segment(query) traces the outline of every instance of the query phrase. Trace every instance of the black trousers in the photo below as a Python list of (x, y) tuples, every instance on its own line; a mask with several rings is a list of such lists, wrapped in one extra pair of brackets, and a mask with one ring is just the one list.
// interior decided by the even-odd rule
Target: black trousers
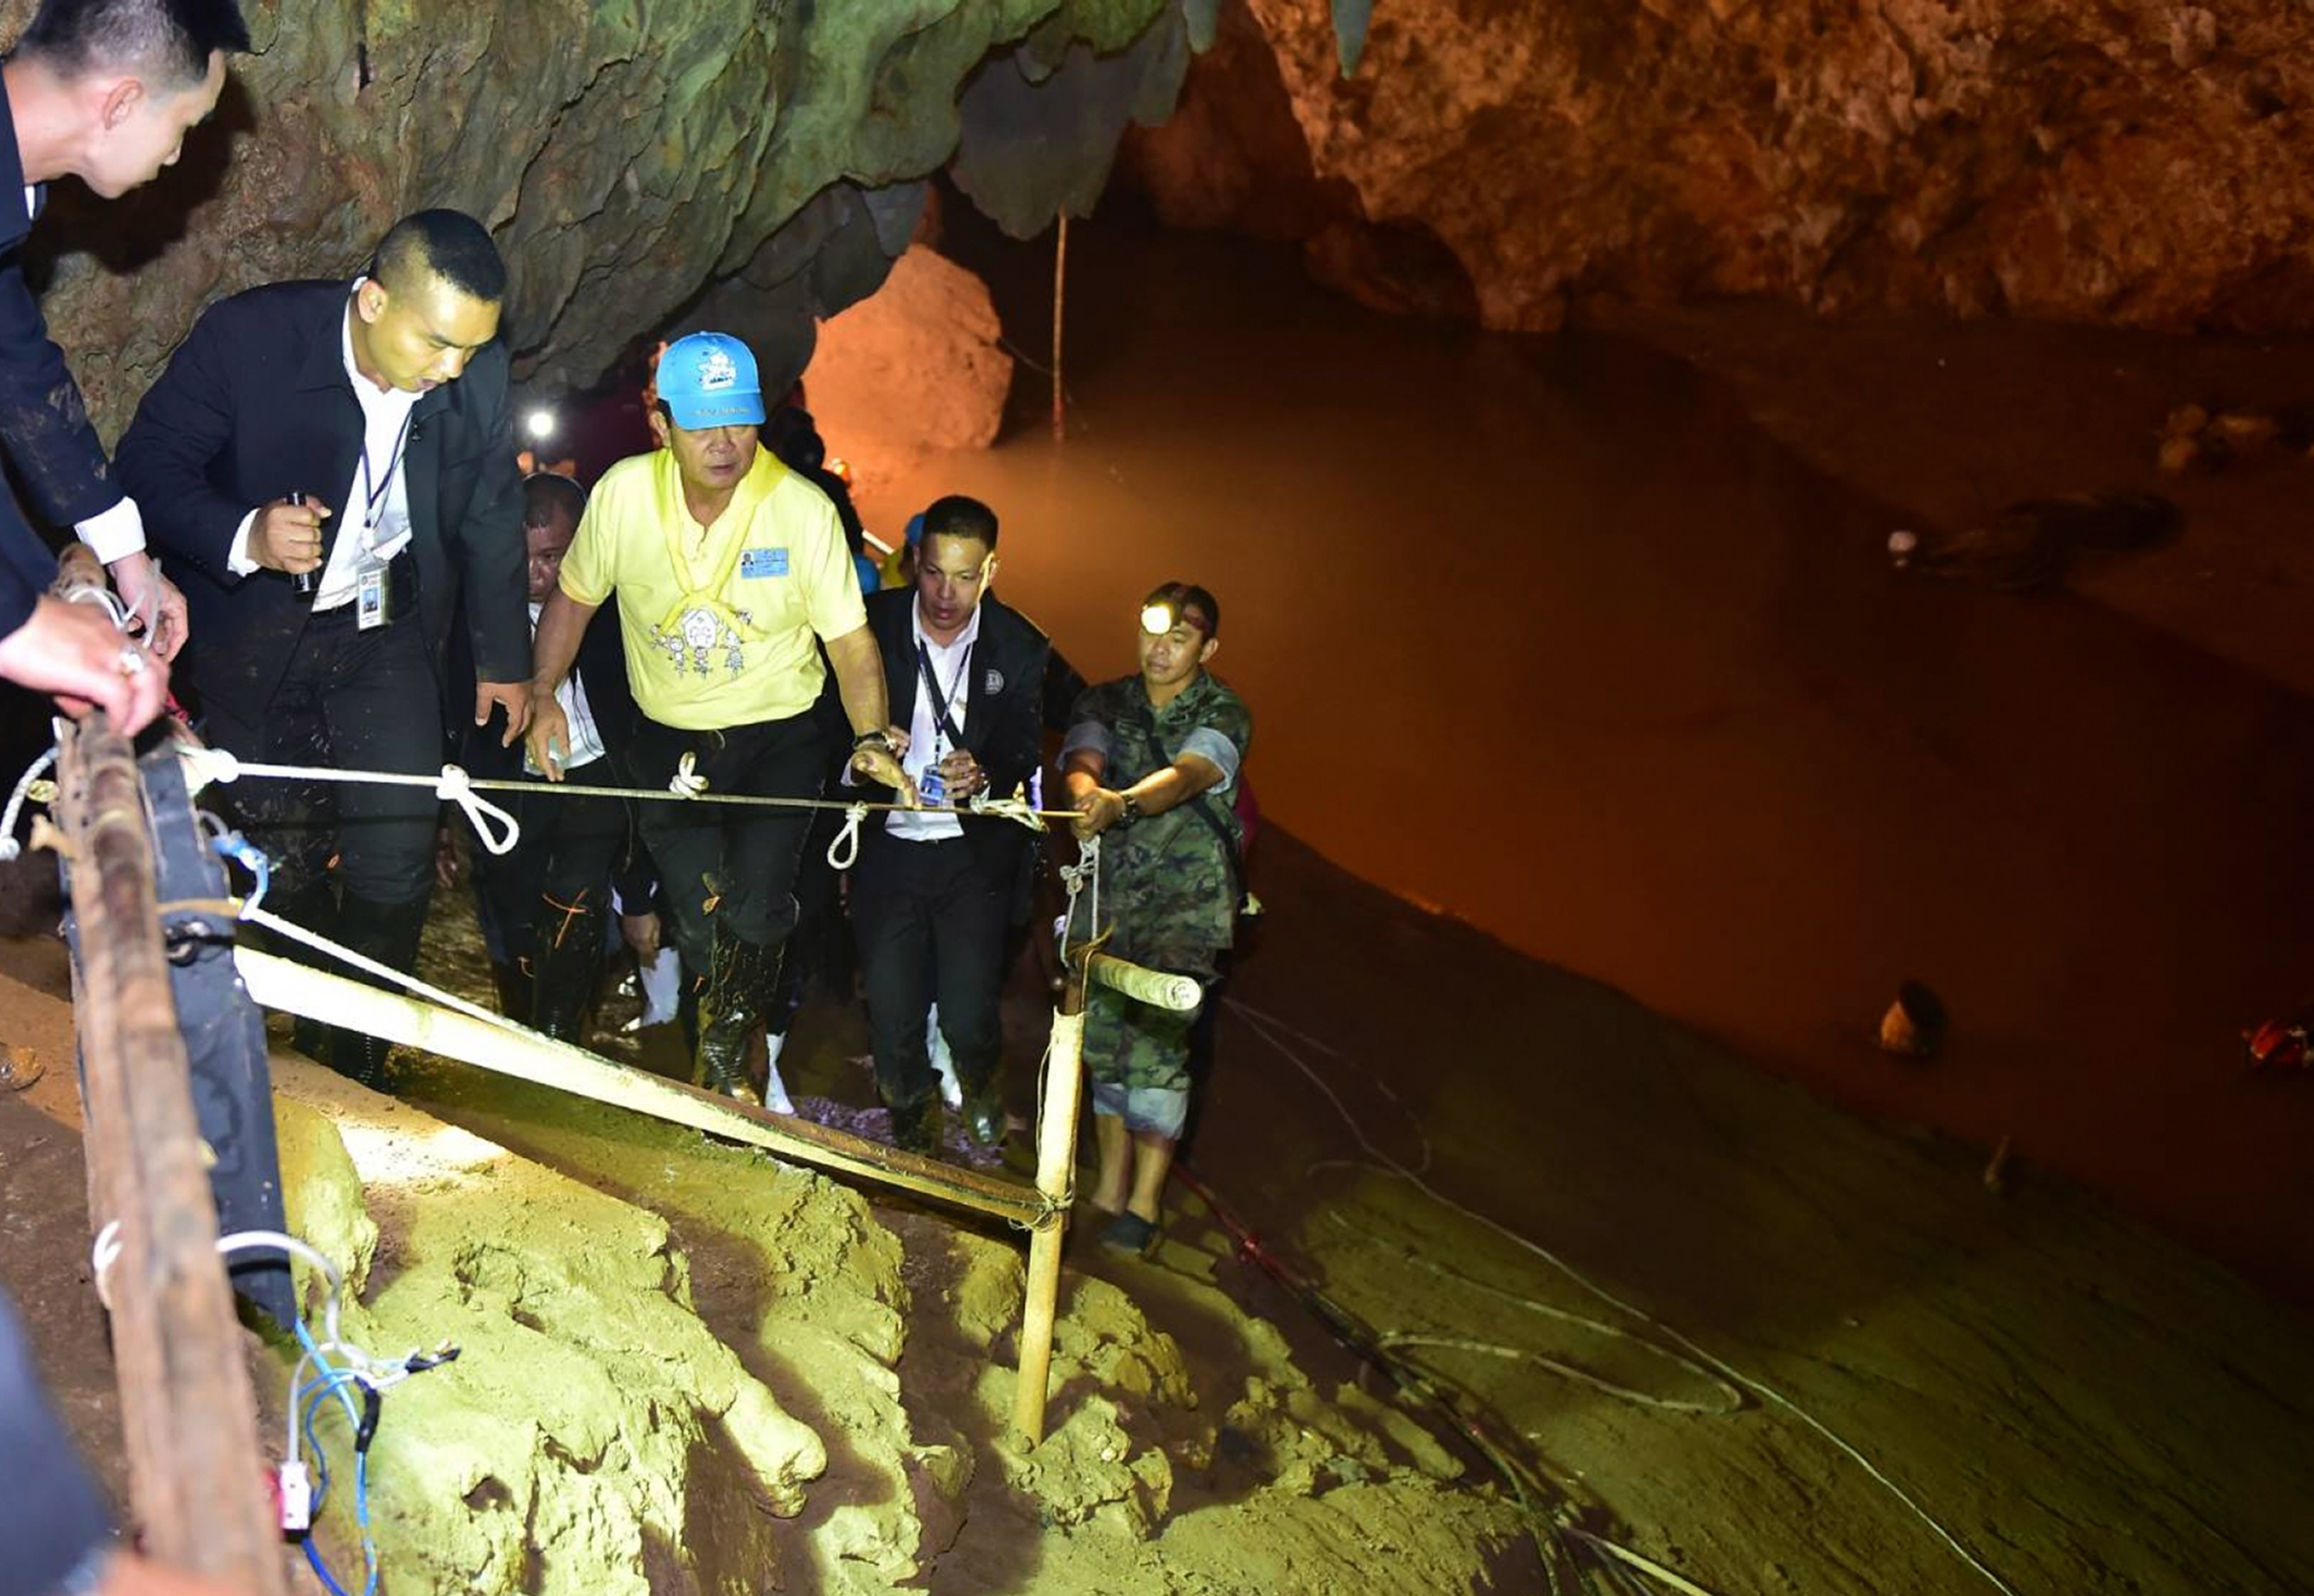
[(937, 1000), (942, 1033), (955, 1059), (959, 1080), (968, 1089), (978, 1089), (994, 1078), (1002, 1046), (1000, 1000), (1009, 915), (1016, 877), (1009, 859), (1000, 857), (994, 867), (977, 862), (964, 838), (913, 842), (888, 836), (871, 839), (852, 873), (851, 908), (870, 1016), (879, 1089), (888, 1106), (911, 1108), (928, 1101), (938, 1086), (927, 1053), (927, 1014)]
[[(639, 828), (658, 872), (674, 923), (674, 944), (694, 977), (710, 972), (716, 924), (743, 941), (773, 948), (783, 943), (798, 915), (792, 887), (812, 809), (730, 806), (704, 802), (638, 802)], [(820, 796), (827, 755), (821, 730), (808, 713), (784, 719), (718, 730), (684, 731), (642, 718), (638, 726), (631, 761), (638, 787), (667, 786), (688, 752), (711, 793), (801, 798)]]
[[(367, 632), (358, 630), (352, 604), (312, 618), (263, 716), (250, 721), (212, 704), (203, 727), (210, 742), (250, 761), (434, 774), (442, 767), (443, 740), (439, 692), (413, 605), (407, 619)], [(328, 885), (334, 854), (337, 886), (348, 900), (390, 907), (423, 904), (430, 894), (438, 800), (431, 788), (296, 781), (244, 777), (222, 793), (243, 833), (273, 860), (274, 883), (287, 896)]]
[[(503, 856), (475, 849), (476, 887), (508, 960), (518, 963), (532, 957), (541, 930), (552, 939), (564, 914), (598, 909), (607, 913), (610, 877), (627, 841), (630, 821), (626, 803), (620, 798), (561, 794), (541, 778), (535, 792), (488, 795), (516, 818), (521, 832), (515, 847)], [(567, 772), (569, 780), (584, 785), (617, 785), (609, 759), (598, 759)]]

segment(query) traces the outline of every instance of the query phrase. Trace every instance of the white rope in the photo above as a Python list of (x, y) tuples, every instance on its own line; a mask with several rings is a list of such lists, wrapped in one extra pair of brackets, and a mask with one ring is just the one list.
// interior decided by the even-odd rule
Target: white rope
[(0, 862), (11, 862), (22, 856), (22, 847), (14, 834), (22, 807), (38, 779), (57, 758), (57, 750), (53, 745), (28, 766), (17, 782), (0, 815)]
[[(505, 856), (515, 845), (520, 837), (520, 824), (506, 810), (474, 794), (472, 778), (466, 771), (455, 763), (444, 765), (436, 787), (437, 798), (457, 805), (467, 818), (485, 849), (493, 855)], [(494, 837), (490, 826), (491, 820), (499, 824), (504, 829)]]
[(668, 783), (668, 790), (676, 796), (686, 799), (695, 799), (704, 795), (709, 788), (708, 779), (696, 772), (695, 754), (686, 751), (683, 754), (677, 770)]
[(845, 807), (843, 824), (829, 845), (826, 860), (832, 869), (841, 872), (848, 870), (856, 860), (860, 844), (861, 828), (870, 808), (866, 803), (855, 803)]
[(1059, 939), (1059, 955), (1065, 965), (1071, 932), (1074, 930), (1077, 902), (1081, 892), (1091, 890), (1087, 930), (1081, 940), (1089, 941), (1098, 938), (1100, 927), (1099, 878), (1101, 837), (1098, 833), (1079, 840), (1079, 862), (1062, 868), (1061, 873), (1068, 895)]

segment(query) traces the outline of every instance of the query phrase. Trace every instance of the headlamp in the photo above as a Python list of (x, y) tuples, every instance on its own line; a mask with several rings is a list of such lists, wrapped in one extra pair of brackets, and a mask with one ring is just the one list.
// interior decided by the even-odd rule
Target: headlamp
[(557, 418), (552, 410), (542, 407), (529, 411), (525, 418), (525, 428), (530, 438), (542, 443), (552, 437), (557, 430)]
[(1144, 631), (1153, 636), (1161, 636), (1170, 631), (1177, 622), (1177, 607), (1170, 601), (1161, 600), (1147, 604), (1141, 612), (1141, 624)]

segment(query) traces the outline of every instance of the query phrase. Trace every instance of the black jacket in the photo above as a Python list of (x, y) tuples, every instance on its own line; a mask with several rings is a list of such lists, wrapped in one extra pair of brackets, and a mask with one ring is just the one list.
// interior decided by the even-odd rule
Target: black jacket
[[(631, 692), (616, 604), (605, 604), (594, 615), (581, 640), (572, 671), (584, 694), (616, 777), (596, 772), (584, 778), (591, 785), (630, 785), (626, 754), (640, 713)], [(496, 716), (482, 728), (470, 724), (474, 677), (464, 650), (453, 647), (453, 677), (446, 701), (446, 712), (462, 707), (469, 712), (445, 720), (455, 732), (455, 757), (476, 777), (515, 779), (523, 776), (525, 745), (519, 738), (511, 748), (503, 745), (503, 724)]]
[[(987, 774), (992, 797), (1010, 797), (1042, 763), (1045, 731), (1065, 731), (1068, 710), (1085, 683), (1058, 654), (1044, 633), (1020, 613), (990, 595), (981, 600), (978, 638), (970, 654), (962, 742)], [(912, 589), (890, 589), (867, 596), (866, 614), (884, 664), (890, 721), (904, 729), (912, 724), (921, 680), (911, 616), (916, 596)], [(1015, 823), (967, 820), (963, 829), (976, 862), (993, 872), (1015, 869), (1033, 834)], [(879, 824), (862, 828), (865, 846), (899, 845)], [(879, 801), (890, 801), (889, 789), (869, 788)]]
[[(60, 525), (90, 518), (110, 507), (123, 497), (86, 414), (79, 390), (53, 339), (23, 272), (22, 256), (32, 223), (24, 204), (22, 161), (4, 82), (0, 80), (0, 417), (4, 417), (5, 443), (19, 479), (40, 514)], [(0, 637), (16, 629), (55, 573), (54, 555), (26, 523), (10, 496), (0, 492)], [(34, 195), (34, 205), (45, 204), (45, 185)]]
[[(349, 282), (274, 284), (210, 305), (143, 401), (115, 455), (120, 479), (143, 510), (148, 537), (187, 599), (190, 637), (185, 658), (200, 697), (252, 720), (263, 714), (311, 611), (275, 570), (235, 577), (226, 564), (238, 524), (252, 508), (295, 490), (314, 493), (338, 512), (322, 525), (331, 546), (359, 516), (337, 501), (354, 475), (362, 448), (363, 417), (342, 357)], [(421, 626), (437, 672), (463, 583), (477, 676), (497, 683), (526, 681), (531, 672), (522, 498), (511, 421), (507, 350), (495, 341), (475, 354), (461, 378), (428, 392), (416, 402), (403, 463)]]

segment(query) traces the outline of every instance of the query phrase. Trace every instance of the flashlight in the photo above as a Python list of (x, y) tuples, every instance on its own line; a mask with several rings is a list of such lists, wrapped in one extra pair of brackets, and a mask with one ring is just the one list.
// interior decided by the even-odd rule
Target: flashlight
[(1157, 601), (1145, 605), (1141, 613), (1141, 624), (1144, 631), (1153, 636), (1161, 636), (1170, 631), (1176, 623), (1176, 612), (1172, 604), (1166, 601)]
[(552, 410), (543, 408), (531, 410), (525, 418), (525, 430), (533, 440), (543, 443), (553, 436), (557, 428), (557, 419)]

